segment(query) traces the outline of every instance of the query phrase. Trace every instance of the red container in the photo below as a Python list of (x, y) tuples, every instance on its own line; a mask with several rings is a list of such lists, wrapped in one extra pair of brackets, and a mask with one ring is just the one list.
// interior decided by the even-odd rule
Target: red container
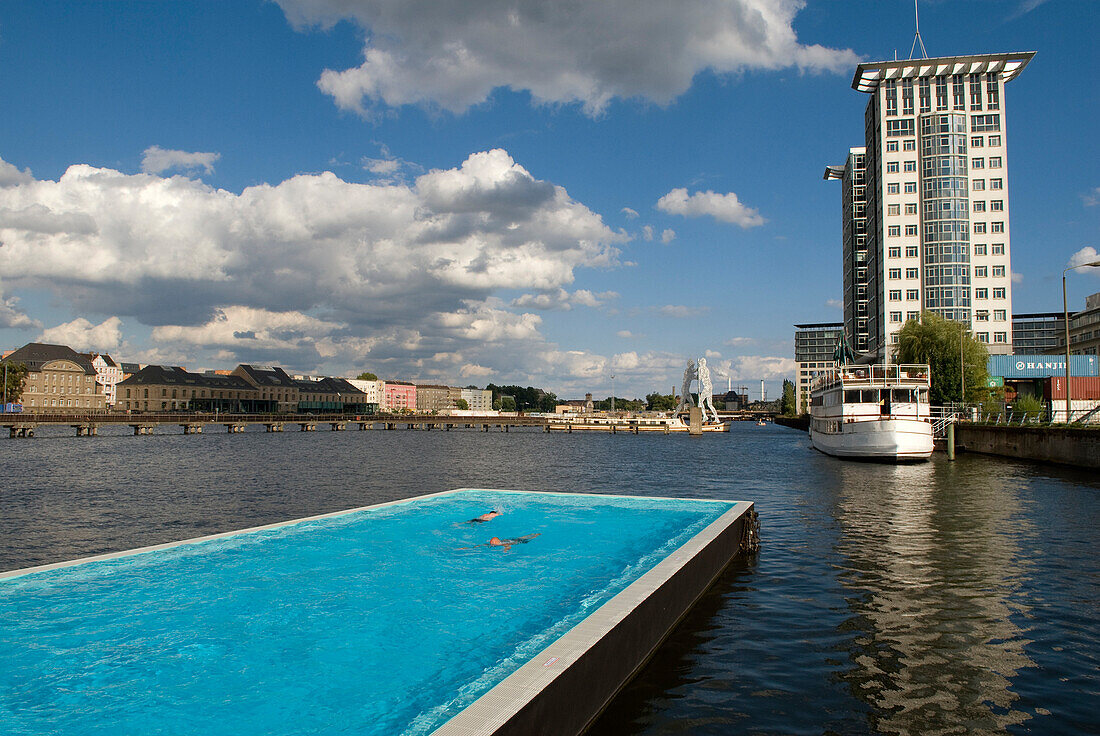
[[(1071, 398), (1075, 401), (1079, 399), (1100, 399), (1100, 377), (1079, 377), (1073, 376), (1071, 380)], [(1065, 399), (1065, 376), (1054, 376), (1046, 379), (1044, 383), (1044, 399), (1048, 400), (1055, 399)]]

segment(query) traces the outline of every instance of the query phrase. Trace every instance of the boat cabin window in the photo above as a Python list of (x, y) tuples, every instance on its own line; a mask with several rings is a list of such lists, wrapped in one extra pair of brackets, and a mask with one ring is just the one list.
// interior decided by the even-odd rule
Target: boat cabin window
[(919, 402), (925, 404), (929, 403), (929, 389), (919, 389), (918, 394), (919, 398)]
[(844, 393), (844, 403), (848, 404), (861, 403), (878, 403), (880, 397), (878, 389), (846, 389)]
[(916, 403), (916, 391), (912, 389), (900, 389), (896, 388), (891, 390), (891, 397), (893, 402), (900, 403)]

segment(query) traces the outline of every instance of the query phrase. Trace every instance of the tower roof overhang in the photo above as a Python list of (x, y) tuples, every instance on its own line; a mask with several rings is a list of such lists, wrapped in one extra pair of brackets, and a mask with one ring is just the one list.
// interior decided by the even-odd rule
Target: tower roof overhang
[(829, 165), (825, 167), (823, 178), (825, 180), (839, 180), (843, 179), (845, 167), (842, 165)]
[(1010, 81), (1020, 74), (1037, 52), (1014, 52), (993, 54), (872, 62), (862, 63), (857, 66), (852, 85), (857, 91), (870, 93), (875, 90), (884, 80), (938, 76), (943, 75), (1000, 72), (1004, 83)]

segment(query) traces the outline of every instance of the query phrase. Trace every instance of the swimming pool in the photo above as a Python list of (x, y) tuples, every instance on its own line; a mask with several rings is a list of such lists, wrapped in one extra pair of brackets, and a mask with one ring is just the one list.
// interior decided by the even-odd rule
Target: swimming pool
[[(478, 490), (462, 490), (119, 555), (0, 575), (0, 728), (6, 733), (300, 733), (427, 734), (456, 715), (732, 509), (734, 502)], [(485, 546), (490, 538), (511, 539), (537, 534), (508, 548)], [(481, 524), (468, 521), (494, 508), (503, 514)]]

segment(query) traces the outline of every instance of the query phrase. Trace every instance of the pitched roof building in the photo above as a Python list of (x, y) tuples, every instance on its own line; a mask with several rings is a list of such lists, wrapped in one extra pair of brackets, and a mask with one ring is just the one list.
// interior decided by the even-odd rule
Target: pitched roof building
[(26, 410), (34, 412), (67, 413), (81, 413), (106, 410), (105, 398), (100, 386), (96, 382), (96, 371), (89, 359), (67, 346), (39, 343), (29, 343), (11, 354), (4, 360), (25, 365), (28, 372), (21, 399)]

